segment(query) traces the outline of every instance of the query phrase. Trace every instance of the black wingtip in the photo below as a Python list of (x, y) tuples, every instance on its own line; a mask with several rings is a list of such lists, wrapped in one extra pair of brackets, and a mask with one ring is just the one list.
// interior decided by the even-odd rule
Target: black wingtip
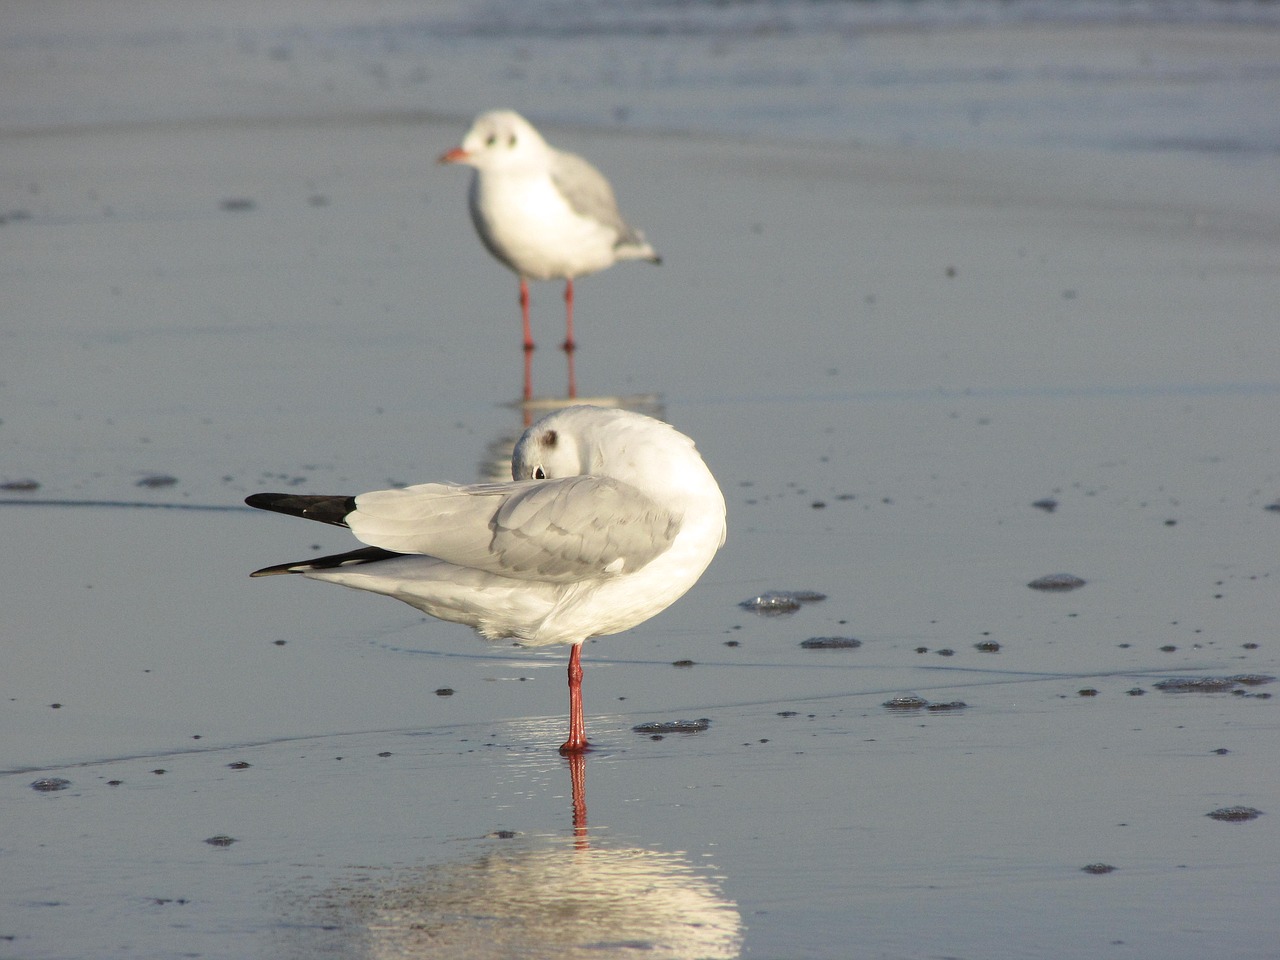
[(250, 574), (250, 578), (289, 574), (302, 574), (310, 571), (331, 569), (373, 563), (402, 556), (402, 554), (376, 547), (363, 547), (352, 551), (300, 561), (296, 561), (279, 564), (260, 569)]
[(345, 517), (355, 510), (355, 498), (347, 495), (303, 495), (265, 492), (251, 495), (245, 498), (245, 503), (251, 507), (345, 527)]

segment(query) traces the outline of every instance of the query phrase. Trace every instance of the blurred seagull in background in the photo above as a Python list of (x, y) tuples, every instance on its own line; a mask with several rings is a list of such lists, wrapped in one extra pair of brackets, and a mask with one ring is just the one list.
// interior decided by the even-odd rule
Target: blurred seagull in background
[(529, 122), (513, 111), (497, 110), (479, 114), (460, 145), (439, 157), (440, 163), (463, 164), (475, 168), (469, 191), (469, 212), (482, 242), (492, 255), (518, 275), (525, 355), (524, 400), (532, 399), (531, 358), (534, 347), (530, 326), (528, 280), (565, 279), (566, 337), (563, 346), (569, 362), (569, 397), (575, 397), (573, 311), (575, 278), (599, 271), (621, 260), (646, 260), (656, 264), (662, 260), (640, 232), (622, 220), (610, 182), (582, 157), (552, 148)]

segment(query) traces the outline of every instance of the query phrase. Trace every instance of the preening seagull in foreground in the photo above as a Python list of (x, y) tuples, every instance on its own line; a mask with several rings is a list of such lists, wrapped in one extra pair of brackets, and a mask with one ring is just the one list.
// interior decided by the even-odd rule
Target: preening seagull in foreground
[(726, 538), (726, 509), (723, 495), (691, 439), (661, 421), (626, 410), (577, 405), (553, 413), (528, 428), (514, 447), (511, 482), (469, 484), (431, 483), (346, 497), (261, 493), (246, 498), (251, 506), (347, 527), (367, 546), (349, 553), (263, 568), (251, 576), (291, 573), (395, 597), (435, 617), (469, 625), (488, 639), (513, 638), (527, 645), (569, 644), (570, 733), (560, 752), (578, 753), (588, 748), (582, 709), (580, 648), (585, 639), (625, 631), (667, 608), (696, 582)]
[(460, 146), (443, 153), (439, 162), (472, 166), (475, 170), (469, 190), (469, 209), (477, 232), (489, 252), (518, 275), (525, 355), (525, 400), (531, 397), (530, 359), (534, 346), (530, 328), (528, 280), (565, 279), (566, 337), (563, 346), (570, 360), (569, 397), (575, 396), (572, 356), (575, 345), (573, 326), (573, 278), (597, 272), (621, 260), (646, 260), (659, 264), (660, 258), (641, 232), (627, 225), (620, 215), (611, 184), (595, 167), (579, 156), (552, 148), (529, 122), (511, 110), (495, 110), (478, 115)]

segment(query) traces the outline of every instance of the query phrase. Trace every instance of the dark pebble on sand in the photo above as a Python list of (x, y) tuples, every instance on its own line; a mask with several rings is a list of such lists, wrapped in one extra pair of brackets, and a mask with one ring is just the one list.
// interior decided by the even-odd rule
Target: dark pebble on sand
[(1243, 674), (1223, 677), (1175, 678), (1156, 682), (1153, 687), (1164, 692), (1180, 693), (1184, 692), (1207, 693), (1233, 692), (1239, 686), (1260, 686), (1274, 681), (1276, 677), (1260, 674)]
[(1057, 573), (1043, 576), (1030, 581), (1027, 586), (1033, 589), (1044, 591), (1068, 591), (1076, 589), (1085, 585), (1086, 581), (1074, 575), (1066, 573)]
[(40, 485), (37, 481), (29, 479), (9, 481), (0, 484), (0, 490), (7, 492), (31, 492), (39, 489)]
[(163, 488), (172, 486), (178, 483), (178, 478), (165, 474), (152, 474), (143, 477), (137, 481), (136, 486), (147, 488)]
[(690, 668), (695, 665), (695, 661), (688, 659), (673, 661), (672, 666), (679, 668)]
[(1103, 875), (1115, 871), (1117, 868), (1111, 865), (1103, 863), (1092, 863), (1081, 868), (1083, 872), (1095, 875)]
[(825, 595), (819, 592), (799, 590), (801, 591), (769, 591), (744, 601), (739, 604), (743, 608), (765, 616), (773, 616), (795, 612), (805, 603), (817, 602), (825, 599)]
[(954, 711), (966, 709), (968, 705), (962, 701), (952, 701), (944, 703), (929, 703), (925, 709), (929, 711), (937, 712)]
[(660, 722), (651, 722), (637, 725), (632, 728), (634, 732), (645, 735), (656, 735), (697, 733), (707, 731), (711, 722), (707, 717), (696, 720), (680, 720)]
[(230, 769), (237, 770), (242, 770), (250, 768), (251, 764), (244, 761), (238, 761), (227, 764)]
[(801, 642), (800, 647), (807, 649), (850, 649), (860, 647), (861, 641), (850, 637), (827, 636), (810, 638)]
[(1252, 807), (1238, 806), (1219, 808), (1206, 814), (1210, 818), (1225, 822), (1243, 822), (1255, 819), (1264, 813)]
[(1083, 688), (1078, 691), (1078, 696), (1083, 697), (1096, 697), (1098, 694), (1098, 690), (1094, 688)]
[(451, 688), (445, 687), (435, 689), (435, 694), (440, 697), (448, 697), (454, 695), (455, 691)]
[(883, 706), (892, 710), (905, 711), (921, 709), (928, 705), (928, 701), (916, 695), (904, 695), (895, 697), (890, 700), (883, 703)]
[(204, 840), (205, 843), (215, 847), (226, 848), (237, 842), (236, 839), (226, 835), (215, 835)]
[(231, 212), (244, 211), (250, 211), (256, 209), (256, 203), (253, 199), (241, 197), (235, 197), (222, 200), (220, 204), (220, 209)]
[(1058, 503), (1055, 499), (1047, 498), (1033, 502), (1032, 505), (1034, 508), (1042, 510), (1051, 514), (1057, 508)]
[(31, 785), (32, 789), (41, 792), (54, 792), (66, 789), (71, 785), (71, 781), (64, 778), (54, 777), (37, 779)]
[(986, 653), (994, 653), (999, 652), (1001, 646), (998, 642), (992, 641), (982, 641), (973, 645), (978, 651)]

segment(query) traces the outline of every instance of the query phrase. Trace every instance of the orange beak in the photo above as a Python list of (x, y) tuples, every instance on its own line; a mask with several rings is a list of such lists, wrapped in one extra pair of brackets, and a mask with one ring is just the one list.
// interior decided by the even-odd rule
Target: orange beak
[(464, 162), (468, 157), (468, 153), (460, 147), (455, 147), (442, 154), (438, 159), (438, 163), (442, 164)]

